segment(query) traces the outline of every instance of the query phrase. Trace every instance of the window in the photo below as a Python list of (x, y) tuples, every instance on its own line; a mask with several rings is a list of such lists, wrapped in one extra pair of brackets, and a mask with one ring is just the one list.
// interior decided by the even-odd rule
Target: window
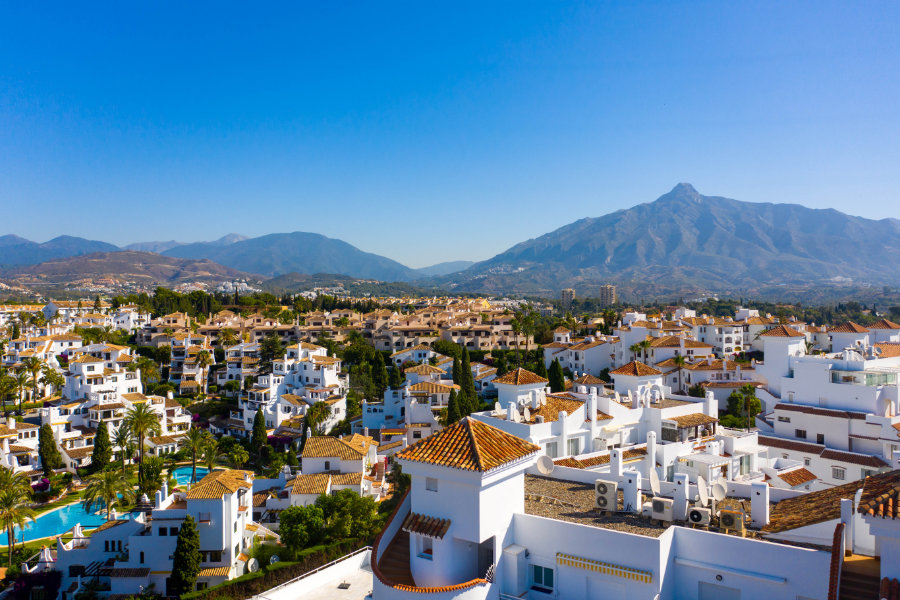
[(804, 459), (804, 466), (810, 466), (811, 464), (811, 458), (807, 457), (805, 458)]
[(545, 446), (545, 453), (548, 457), (553, 458), (558, 458), (558, 446), (557, 442), (548, 442)]
[(170, 527), (169, 531), (169, 535), (172, 536), (177, 536), (178, 534), (179, 528), (177, 527)]
[(422, 435), (422, 434), (421, 430), (416, 430), (414, 431), (413, 432), (413, 439), (421, 439)]
[(434, 491), (434, 492), (438, 491), (438, 483), (436, 478), (428, 477), (426, 479), (426, 490), (429, 491)]
[(419, 534), (417, 542), (417, 556), (427, 560), (433, 560), (433, 539), (420, 535)]
[(806, 430), (799, 429), (795, 429), (795, 437), (799, 439), (806, 439), (807, 435), (807, 434)]
[(569, 456), (577, 456), (580, 452), (580, 440), (576, 438), (577, 439), (571, 439), (567, 441), (567, 452)]
[(553, 591), (554, 581), (554, 573), (552, 568), (543, 567), (538, 565), (532, 565), (531, 571), (532, 581), (532, 588), (538, 591), (549, 593)]
[(158, 531), (158, 535), (162, 537), (167, 536), (167, 528), (164, 527), (160, 527)]
[(832, 467), (832, 478), (836, 480), (844, 480), (846, 476), (846, 470), (842, 467)]
[(145, 560), (145, 556), (143, 551), (141, 551), (139, 556), (139, 560), (140, 564), (144, 564)]
[(824, 445), (825, 443), (824, 434), (820, 433), (818, 433), (816, 439), (816, 443), (819, 444)]
[(778, 416), (777, 420), (780, 422), (788, 423), (792, 422), (791, 421), (790, 417), (780, 416)]
[(330, 470), (330, 461), (325, 461), (324, 464), (324, 469), (327, 470), (325, 471)]

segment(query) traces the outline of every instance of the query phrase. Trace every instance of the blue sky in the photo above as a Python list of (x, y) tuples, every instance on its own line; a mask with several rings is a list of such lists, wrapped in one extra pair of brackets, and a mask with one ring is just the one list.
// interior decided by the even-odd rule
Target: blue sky
[(896, 217), (900, 175), (900, 35), (900, 3), (757, 2), (749, 3), (565, 3), (519, 2), (304, 3), (2, 3), (0, 17), (0, 230), (41, 241), (66, 233), (121, 244), (159, 239), (206, 240), (234, 231), (251, 236), (295, 230), (319, 232), (416, 267), (446, 260), (488, 258), (512, 245), (575, 220), (651, 201), (684, 180), (703, 193), (750, 201), (793, 202), (875, 218)]

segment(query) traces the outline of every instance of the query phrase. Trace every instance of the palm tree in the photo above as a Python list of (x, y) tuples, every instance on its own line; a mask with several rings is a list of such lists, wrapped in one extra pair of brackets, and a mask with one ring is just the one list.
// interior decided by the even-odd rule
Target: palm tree
[(186, 438), (186, 447), (190, 450), (192, 467), (191, 483), (196, 482), (196, 467), (197, 457), (204, 451), (204, 444), (208, 441), (204, 431), (192, 426), (187, 433)]
[(125, 463), (129, 448), (132, 444), (132, 434), (130, 428), (123, 424), (118, 427), (115, 433), (113, 440), (114, 445), (119, 448), (119, 456), (121, 463), (121, 472), (125, 474)]
[(522, 323), (519, 317), (519, 313), (515, 313), (517, 314), (510, 320), (510, 324), (515, 337), (516, 353), (516, 365), (518, 369), (520, 367), (520, 363), (519, 344), (518, 339), (519, 335), (522, 330)]
[(5, 410), (7, 398), (17, 390), (17, 384), (15, 379), (7, 373), (0, 374), (0, 401), (1, 399)]
[(206, 394), (207, 391), (208, 367), (213, 364), (212, 358), (207, 350), (202, 350), (198, 353), (197, 362), (200, 373), (203, 393)]
[(211, 438), (207, 438), (203, 446), (203, 463), (210, 473), (215, 467), (220, 454), (217, 442)]
[(12, 569), (12, 560), (15, 543), (15, 527), (23, 528), (28, 520), (33, 520), (34, 511), (28, 507), (29, 493), (20, 487), (15, 485), (0, 489), (0, 523), (7, 530), (8, 544), (8, 568)]
[(40, 375), (44, 365), (43, 361), (36, 357), (28, 357), (23, 360), (23, 367), (30, 375), (29, 380), (32, 387), (32, 401), (35, 401), (37, 397), (37, 391), (40, 380)]
[(225, 348), (232, 346), (236, 344), (238, 339), (234, 330), (230, 328), (226, 328), (221, 331), (219, 338), (219, 341), (222, 347)]
[(27, 372), (26, 374), (23, 370), (19, 370), (13, 375), (18, 391), (19, 408), (19, 412), (22, 412), (22, 407), (24, 394), (24, 390), (29, 382)]
[(105, 506), (107, 515), (107, 521), (111, 520), (111, 509), (115, 506), (126, 505), (134, 502), (134, 492), (132, 486), (123, 474), (112, 469), (106, 469), (87, 478), (88, 485), (85, 489), (82, 501), (82, 506), (86, 512), (91, 512), (95, 505)]
[(44, 365), (40, 382), (43, 386), (48, 387), (57, 392), (61, 390), (65, 384), (65, 378), (57, 371), (48, 365)]
[(678, 379), (679, 393), (684, 393), (684, 388), (682, 378), (683, 370), (685, 366), (686, 362), (684, 356), (680, 355), (674, 356), (673, 361), (678, 371)]
[(160, 375), (157, 363), (151, 358), (144, 356), (140, 356), (131, 365), (133, 369), (140, 370), (140, 378), (145, 391), (149, 383), (159, 381)]
[(629, 351), (631, 351), (633, 355), (633, 360), (637, 360), (637, 356), (641, 349), (641, 347), (639, 343), (634, 343), (636, 344), (632, 344), (629, 348)]
[(126, 414), (125, 423), (132, 433), (138, 439), (139, 467), (138, 475), (139, 487), (143, 482), (142, 469), (145, 449), (144, 444), (145, 438), (154, 434), (159, 435), (161, 431), (160, 421), (160, 417), (151, 409), (147, 403), (140, 403), (129, 409)]

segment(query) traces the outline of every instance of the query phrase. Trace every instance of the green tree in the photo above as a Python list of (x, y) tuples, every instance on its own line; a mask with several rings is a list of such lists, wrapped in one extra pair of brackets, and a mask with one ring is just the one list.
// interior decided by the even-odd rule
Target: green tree
[(126, 506), (134, 502), (134, 492), (131, 484), (123, 474), (113, 469), (105, 469), (87, 478), (87, 486), (82, 497), (82, 505), (86, 512), (91, 512), (95, 506), (104, 506), (107, 514), (107, 520), (111, 520), (111, 509), (116, 506)]
[(241, 446), (235, 446), (229, 454), (229, 459), (235, 469), (240, 469), (249, 461), (249, 453)]
[(142, 403), (134, 406), (127, 412), (123, 425), (129, 428), (138, 442), (139, 467), (138, 474), (138, 485), (143, 491), (144, 487), (143, 479), (144, 477), (143, 467), (145, 451), (145, 439), (150, 436), (160, 434), (161, 428), (158, 415), (151, 409), (148, 403)]
[(106, 421), (100, 420), (94, 439), (94, 444), (91, 457), (91, 470), (95, 472), (105, 469), (112, 460), (112, 448), (108, 432)]
[(563, 370), (558, 359), (554, 359), (548, 371), (549, 385), (551, 389), (551, 392), (556, 393), (565, 391), (565, 380)]
[(214, 362), (208, 350), (202, 350), (198, 353), (197, 360), (197, 364), (200, 371), (202, 390), (205, 395), (208, 390), (208, 369)]
[(688, 395), (692, 397), (696, 397), (701, 398), (705, 397), (705, 388), (699, 383), (689, 387), (688, 391)]
[(452, 390), (449, 396), (447, 410), (447, 414), (445, 426), (455, 423), (461, 419), (459, 410), (458, 397), (456, 390)]
[(389, 382), (389, 377), (387, 369), (385, 365), (383, 354), (380, 352), (376, 352), (372, 368), (372, 379), (376, 389), (377, 398), (382, 398)]
[(314, 504), (306, 506), (291, 506), (279, 514), (279, 533), (282, 541), (292, 553), (296, 553), (310, 545), (318, 544), (325, 539), (325, 518), (322, 508)]
[(683, 394), (684, 389), (683, 380), (683, 374), (686, 363), (685, 357), (681, 355), (677, 355), (673, 358), (673, 362), (676, 367), (677, 371), (678, 379), (678, 393)]
[(32, 390), (31, 400), (34, 402), (38, 400), (38, 387), (40, 383), (41, 373), (45, 365), (43, 361), (36, 357), (26, 357), (22, 362), (24, 370), (29, 374), (28, 381), (30, 382)]
[(53, 435), (50, 425), (45, 423), (41, 427), (39, 431), (39, 439), (38, 450), (43, 472), (45, 478), (49, 479), (53, 470), (62, 466), (62, 458)]
[(216, 467), (220, 454), (219, 445), (214, 439), (208, 438), (203, 446), (203, 463), (207, 470), (211, 472)]
[(258, 409), (254, 417), (251, 439), (251, 446), (257, 450), (257, 452), (261, 451), (261, 448), (267, 444), (267, 435), (265, 419), (261, 409)]
[(278, 335), (271, 333), (260, 342), (260, 363), (264, 365), (271, 365), (272, 361), (283, 356), (284, 352), (284, 347)]
[(11, 569), (15, 544), (14, 532), (16, 527), (23, 528), (29, 520), (33, 520), (34, 512), (27, 504), (30, 500), (28, 491), (16, 485), (0, 489), (0, 522), (7, 531), (8, 545), (8, 568)]
[(126, 458), (128, 458), (129, 450), (132, 446), (132, 436), (131, 431), (127, 426), (121, 425), (117, 429), (113, 441), (114, 445), (118, 448), (118, 456), (121, 466), (121, 473), (125, 473)]
[(497, 377), (501, 376), (505, 374), (509, 371), (509, 366), (507, 358), (506, 353), (501, 351), (502, 352), (498, 352), (493, 364), (497, 371)]
[(307, 408), (305, 416), (305, 423), (307, 427), (311, 428), (313, 432), (320, 433), (324, 425), (331, 413), (331, 408), (327, 403), (320, 401), (313, 404)]
[(537, 375), (546, 379), (549, 375), (543, 359), (543, 357), (539, 357), (535, 365), (535, 368), (533, 372)]
[(756, 396), (756, 390), (754, 386), (747, 384), (732, 392), (728, 398), (728, 413), (733, 416), (739, 418), (738, 422), (746, 426), (748, 432), (752, 427), (752, 423), (761, 410), (761, 402)]
[(58, 371), (47, 365), (45, 365), (42, 370), (42, 374), (40, 380), (41, 385), (51, 388), (54, 391), (61, 391), (65, 384), (65, 379)]
[(206, 436), (204, 431), (196, 427), (191, 426), (187, 434), (185, 440), (185, 445), (188, 449), (191, 455), (191, 464), (192, 468), (191, 477), (191, 483), (196, 482), (196, 470), (197, 458), (202, 452), (204, 443), (206, 442)]
[(201, 570), (201, 558), (199, 534), (196, 523), (189, 513), (183, 521), (179, 530), (176, 546), (173, 556), (171, 582), (172, 590), (177, 597), (192, 591)]
[(145, 457), (139, 466), (139, 488), (141, 492), (151, 496), (162, 487), (163, 481), (164, 460), (160, 457), (156, 456)]
[(389, 387), (393, 389), (398, 389), (402, 387), (404, 379), (399, 368), (396, 366), (392, 366), (389, 370)]
[(29, 382), (28, 374), (23, 370), (19, 370), (13, 375), (13, 379), (15, 380), (18, 391), (19, 411), (21, 414), (24, 395), (24, 391)]
[(479, 401), (474, 384), (474, 377), (472, 373), (468, 350), (463, 349), (460, 365), (461, 370), (460, 377), (461, 394), (465, 399), (465, 413), (460, 416), (466, 416), (479, 409)]

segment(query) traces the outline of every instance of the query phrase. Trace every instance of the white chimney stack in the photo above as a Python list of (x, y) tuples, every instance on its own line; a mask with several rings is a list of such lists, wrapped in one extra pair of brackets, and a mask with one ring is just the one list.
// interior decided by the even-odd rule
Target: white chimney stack
[(753, 482), (751, 485), (751, 517), (753, 526), (760, 528), (766, 526), (769, 522), (769, 501), (770, 489), (768, 484), (763, 482)]

